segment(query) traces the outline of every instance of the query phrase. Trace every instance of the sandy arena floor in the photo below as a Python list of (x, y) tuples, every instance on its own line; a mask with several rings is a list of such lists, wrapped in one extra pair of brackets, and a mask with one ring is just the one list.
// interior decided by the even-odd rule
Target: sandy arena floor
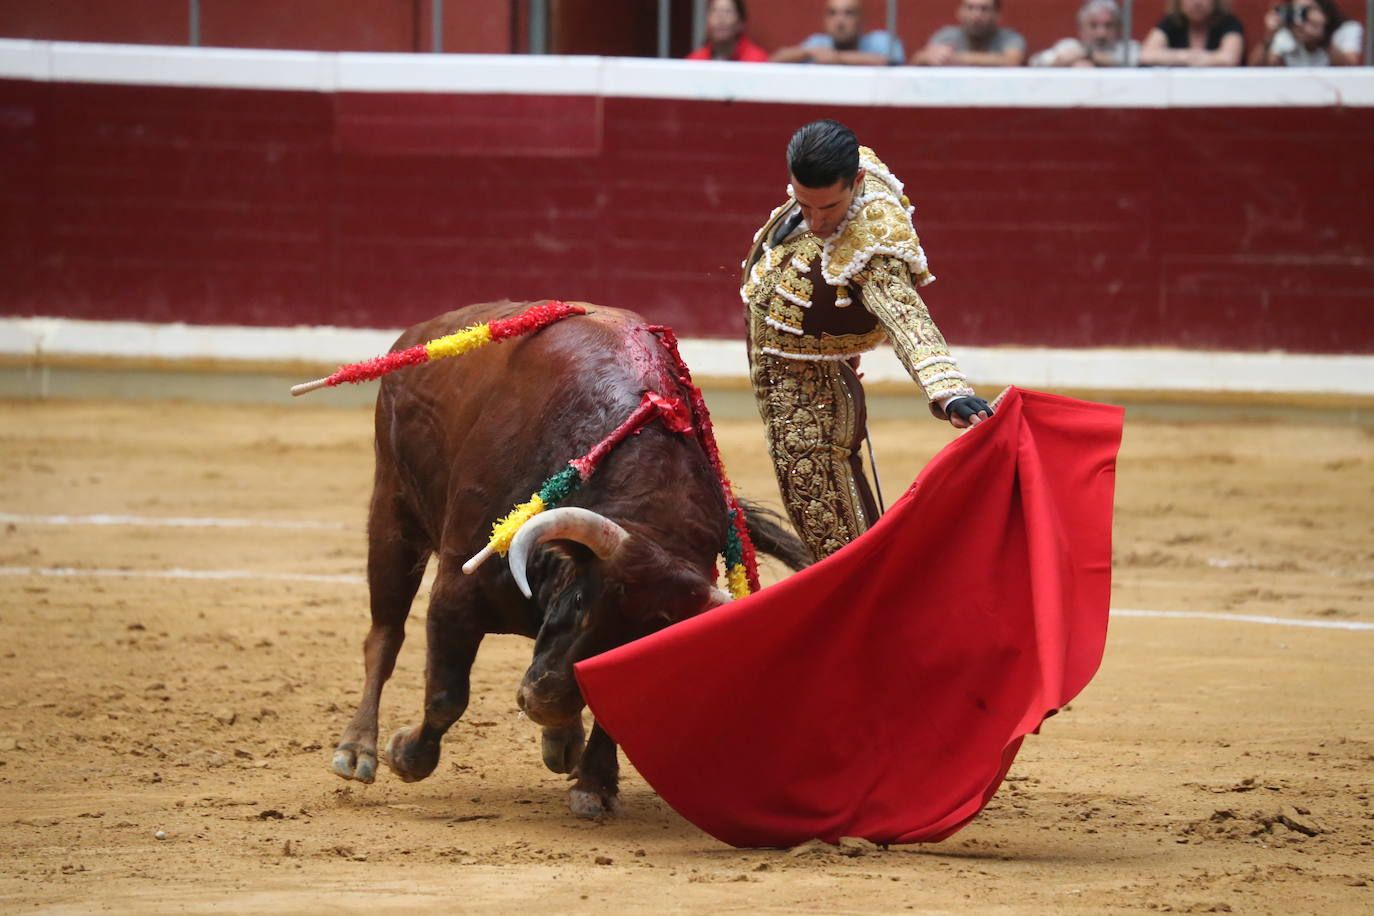
[[(565, 811), (565, 781), (541, 766), (536, 727), (517, 717), (513, 697), (530, 645), (519, 637), (489, 637), (476, 664), (473, 706), (449, 735), (441, 767), (430, 780), (407, 786), (385, 772), (368, 788), (330, 774), (329, 754), (359, 692), (366, 613), (363, 525), (371, 472), (370, 411), (307, 405), (289, 409), (156, 403), (7, 401), (0, 410), (0, 901), (7, 912), (173, 911), (216, 912), (462, 911), (467, 912), (1105, 912), (1371, 913), (1374, 909), (1374, 432), (1351, 424), (1129, 420), (1118, 477), (1115, 609), (1225, 614), (1225, 619), (1117, 614), (1102, 671), (1079, 699), (1027, 742), (1006, 786), (973, 824), (943, 845), (893, 848), (851, 858), (827, 850), (732, 850), (681, 820), (627, 767), (622, 818), (580, 823)], [(953, 434), (912, 411), (912, 421), (883, 421), (874, 429), (890, 496)], [(382, 709), (382, 735), (417, 719), (423, 661), (423, 594)], [(717, 423), (728, 467), (742, 493), (775, 497), (755, 420)], [(170, 526), (167, 518), (241, 520), (212, 526)], [(89, 524), (92, 515), (134, 516), (120, 524)]]

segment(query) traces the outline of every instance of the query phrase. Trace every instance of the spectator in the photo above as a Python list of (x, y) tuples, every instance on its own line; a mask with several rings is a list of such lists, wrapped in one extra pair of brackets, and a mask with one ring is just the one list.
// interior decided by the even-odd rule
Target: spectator
[(747, 12), (744, 0), (710, 0), (706, 16), (706, 44), (687, 55), (688, 60), (716, 60), (750, 62), (765, 62), (769, 60), (768, 53), (744, 34)]
[(1243, 62), (1244, 38), (1242, 23), (1229, 10), (1226, 0), (1168, 0), (1168, 12), (1150, 32), (1143, 43), (1140, 61), (1142, 65), (1183, 66), (1238, 66)]
[(799, 45), (782, 48), (774, 52), (771, 58), (774, 62), (864, 65), (880, 66), (903, 63), (905, 57), (904, 48), (899, 39), (884, 30), (876, 30), (862, 34), (862, 0), (825, 0), (825, 32), (813, 34)]
[(1267, 12), (1265, 18), (1265, 40), (1253, 49), (1250, 61), (1251, 65), (1301, 67), (1328, 66), (1358, 66), (1362, 63), (1363, 27), (1359, 22), (1345, 17), (1331, 0), (1295, 0), (1280, 5)]
[(1000, 27), (1000, 0), (960, 0), (957, 10), (958, 25), (945, 26), (934, 33), (924, 48), (913, 56), (911, 63), (917, 65), (941, 66), (1019, 66), (1025, 61), (1026, 45), (1024, 38), (1016, 31)]
[(1032, 66), (1083, 67), (1133, 66), (1139, 59), (1139, 43), (1133, 40), (1123, 42), (1122, 13), (1116, 0), (1087, 0), (1077, 12), (1078, 38), (1064, 38), (1051, 47), (1032, 56), (1029, 62)]

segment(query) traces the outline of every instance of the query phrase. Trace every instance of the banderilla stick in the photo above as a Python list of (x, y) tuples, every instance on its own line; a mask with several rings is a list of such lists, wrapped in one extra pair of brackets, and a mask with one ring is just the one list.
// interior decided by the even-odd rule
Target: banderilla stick
[(586, 314), (586, 307), (555, 300), (532, 306), (517, 315), (476, 324), (449, 335), (359, 363), (344, 366), (330, 376), (292, 386), (291, 396), (299, 396), (319, 388), (373, 380), (394, 371), (435, 360), (462, 354), (485, 345), (532, 332), (570, 316)]

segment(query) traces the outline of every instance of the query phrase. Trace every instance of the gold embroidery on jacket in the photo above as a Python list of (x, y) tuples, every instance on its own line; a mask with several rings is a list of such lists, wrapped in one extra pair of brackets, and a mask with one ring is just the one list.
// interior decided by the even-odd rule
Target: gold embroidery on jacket
[(917, 381), (932, 400), (946, 393), (973, 394), (964, 375), (958, 368), (941, 333), (916, 289), (912, 285), (907, 264), (895, 258), (878, 256), (857, 277), (864, 294), (864, 305), (886, 329), (899, 359), (911, 377)]
[(860, 146), (860, 165), (866, 170), (863, 185), (853, 201), (845, 222), (822, 248), (822, 269), (826, 283), (838, 287), (859, 273), (876, 255), (894, 256), (908, 265), (915, 285), (923, 286), (935, 279), (928, 269), (927, 259), (911, 219), (912, 209), (900, 183), (869, 148)]

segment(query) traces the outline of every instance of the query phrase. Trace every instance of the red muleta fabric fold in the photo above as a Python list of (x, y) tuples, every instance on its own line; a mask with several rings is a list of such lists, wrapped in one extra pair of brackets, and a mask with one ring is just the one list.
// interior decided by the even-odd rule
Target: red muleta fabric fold
[(1084, 688), (1099, 666), (1105, 642), (1110, 598), (1112, 500), (1123, 413), (1121, 408), (1011, 388), (993, 418), (966, 432), (935, 456), (907, 492), (870, 531), (828, 559), (765, 590), (576, 665), (577, 678), (597, 720), (661, 797), (702, 830), (734, 846), (788, 846), (814, 838), (863, 837), (878, 843), (930, 842), (946, 838), (971, 820), (997, 790), (1025, 735)]

